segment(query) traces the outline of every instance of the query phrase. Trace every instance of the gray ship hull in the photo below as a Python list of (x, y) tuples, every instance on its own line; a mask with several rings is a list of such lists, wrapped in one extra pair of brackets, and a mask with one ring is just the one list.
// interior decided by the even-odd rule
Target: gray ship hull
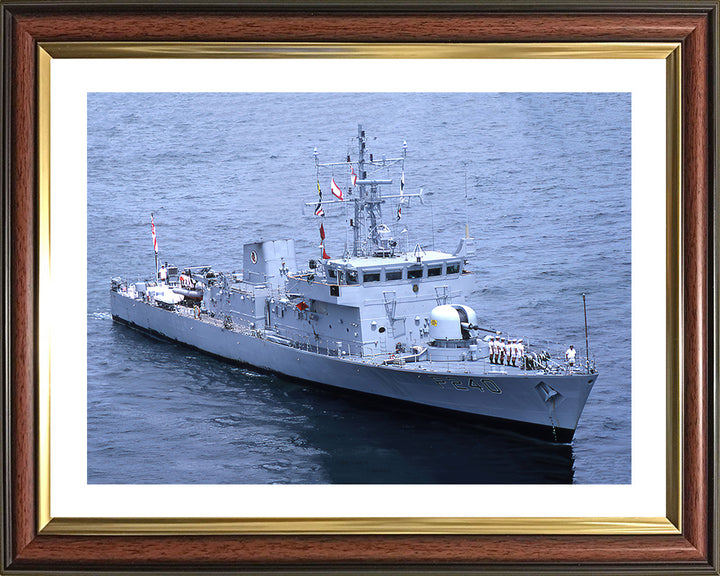
[(450, 412), (474, 419), (502, 421), (510, 427), (530, 432), (534, 435), (554, 442), (569, 442), (572, 438), (580, 416), (597, 374), (552, 374), (528, 371), (501, 372), (481, 369), (481, 362), (459, 364), (419, 362), (400, 366), (370, 362), (359, 358), (318, 354), (271, 340), (272, 334), (265, 335), (260, 331), (251, 334), (225, 326), (209, 318), (196, 318), (191, 311), (169, 310), (117, 292), (111, 292), (111, 312), (114, 319), (138, 329), (191, 346), (218, 357), (291, 378)]

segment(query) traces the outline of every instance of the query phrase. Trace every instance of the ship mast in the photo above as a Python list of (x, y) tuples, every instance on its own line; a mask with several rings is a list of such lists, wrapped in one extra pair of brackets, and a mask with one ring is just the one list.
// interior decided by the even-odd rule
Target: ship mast
[[(392, 184), (392, 179), (378, 179), (368, 178), (366, 167), (365, 153), (366, 149), (366, 139), (365, 132), (359, 123), (358, 128), (358, 156), (359, 178), (356, 183), (359, 189), (359, 197), (355, 201), (354, 241), (353, 256), (369, 255), (381, 246), (378, 229), (378, 225), (382, 223), (382, 213), (381, 206), (384, 201), (378, 186)], [(365, 228), (367, 232), (367, 236), (370, 244), (365, 250), (362, 241), (362, 233)], [(371, 154), (370, 161), (371, 165), (376, 165)]]
[[(385, 179), (375, 178), (367, 172), (374, 167), (387, 168), (402, 162), (403, 170), (407, 154), (407, 145), (403, 142), (403, 154), (401, 158), (383, 158), (379, 160), (374, 159), (372, 154), (366, 159), (366, 136), (361, 124), (358, 124), (358, 159), (356, 163), (358, 168), (355, 197), (341, 200), (333, 200), (322, 203), (327, 204), (354, 202), (354, 215), (351, 225), (353, 229), (353, 242), (352, 257), (373, 255), (385, 251), (381, 238), (382, 220), (382, 205), (386, 199), (397, 198), (403, 199), (422, 196), (416, 193), (403, 193), (395, 195), (382, 195), (380, 189), (381, 185), (389, 185), (393, 183), (392, 179)], [(348, 162), (319, 163), (315, 152), (316, 168), (354, 164), (348, 155)], [(311, 206), (315, 203), (306, 203), (305, 206)]]
[[(360, 248), (360, 237), (362, 212), (361, 203), (364, 196), (365, 184), (359, 184), (360, 199), (355, 201), (353, 226), (353, 256), (359, 256), (358, 252)], [(360, 124), (358, 124), (358, 174), (360, 179), (366, 178), (364, 154), (365, 150), (365, 133)], [(358, 185), (357, 180), (355, 185)]]

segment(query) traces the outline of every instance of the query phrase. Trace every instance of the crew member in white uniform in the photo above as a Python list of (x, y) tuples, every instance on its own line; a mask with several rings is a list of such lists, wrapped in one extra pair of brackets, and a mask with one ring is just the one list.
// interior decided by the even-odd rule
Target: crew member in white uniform
[(495, 346), (494, 338), (490, 338), (488, 341), (488, 356), (490, 363), (494, 364), (494, 360)]
[(518, 351), (517, 348), (517, 339), (513, 339), (509, 345), (509, 351), (511, 362), (507, 363), (510, 364), (510, 363), (514, 366), (516, 366), (517, 356)]
[(523, 340), (524, 339), (520, 338), (516, 346), (517, 351), (517, 355), (523, 368), (524, 364), (523, 360), (525, 355), (524, 354), (525, 350), (524, 349)]
[(164, 284), (166, 283), (167, 275), (167, 271), (164, 265), (162, 265), (159, 271), (159, 278), (161, 283)]
[(574, 345), (570, 345), (568, 349), (567, 351), (566, 349), (566, 360), (571, 371), (574, 366), (575, 363), (576, 351), (573, 346)]

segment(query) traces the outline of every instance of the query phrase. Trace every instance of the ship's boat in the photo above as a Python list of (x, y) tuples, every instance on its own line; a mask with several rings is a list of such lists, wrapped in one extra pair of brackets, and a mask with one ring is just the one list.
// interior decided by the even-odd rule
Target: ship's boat
[[(391, 200), (397, 203), (397, 213), (422, 195), (403, 190), (407, 144), (403, 143), (401, 157), (376, 159), (366, 151), (366, 134), (359, 126), (357, 158), (323, 165), (315, 152), (319, 199), (306, 204), (320, 220), (321, 253), (304, 268), (297, 267), (294, 239), (284, 239), (244, 244), (242, 274), (218, 272), (207, 266), (164, 269), (149, 281), (130, 283), (118, 277), (111, 280), (111, 314), (116, 321), (188, 345), (226, 359), (296, 379), (417, 405), (512, 429), (555, 442), (570, 442), (598, 373), (592, 360), (576, 361), (574, 348), (565, 356), (555, 357), (523, 336), (479, 326), (476, 311), (464, 303), (475, 281), (469, 265), (474, 243), (467, 230), (453, 254), (417, 245), (402, 251), (382, 217), (382, 205)], [(352, 243), (340, 258), (329, 258), (324, 246), (323, 211), (340, 207), (351, 210), (349, 220)], [(343, 192), (332, 178), (332, 200), (323, 200), (319, 184), (320, 170), (345, 166), (353, 184)], [(372, 176), (377, 168), (400, 170), (400, 192), (384, 195), (381, 190), (393, 181)]]

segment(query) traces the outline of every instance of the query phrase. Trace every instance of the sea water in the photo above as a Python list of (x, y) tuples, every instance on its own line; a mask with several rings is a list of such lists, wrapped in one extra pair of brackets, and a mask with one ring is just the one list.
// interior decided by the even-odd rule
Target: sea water
[[(137, 94), (88, 94), (87, 417), (89, 483), (255, 483), (630, 483), (631, 467), (630, 290), (631, 284), (631, 101), (627, 93), (347, 93)], [(146, 278), (155, 272), (149, 213), (154, 213), (161, 259), (179, 266), (212, 265), (218, 271), (240, 271), (244, 242), (295, 238), (299, 267), (318, 256), (320, 218), (302, 204), (317, 200), (315, 146), (321, 162), (341, 162), (356, 150), (357, 123), (363, 123), (374, 158), (400, 156), (406, 140), (405, 191), (423, 192), (424, 204), (414, 200), (397, 221), (397, 206), (389, 200), (383, 212), (401, 247), (420, 245), (453, 253), (467, 226), (477, 245), (469, 265), (476, 283), (464, 300), (478, 312), (479, 324), (523, 337), (561, 353), (571, 343), (586, 357), (582, 293), (586, 293), (590, 353), (600, 371), (571, 445), (552, 445), (487, 427), (466, 426), (451, 419), (385, 406), (383, 401), (286, 381), (227, 363), (181, 345), (159, 341), (113, 322), (109, 313), (110, 277)], [(344, 208), (325, 205), (326, 250), (332, 258), (341, 256), (348, 241)], [(349, 168), (340, 166), (321, 172), (320, 183), (327, 201), (332, 177), (344, 188), (349, 184)], [(398, 176), (387, 191), (399, 192)]]

